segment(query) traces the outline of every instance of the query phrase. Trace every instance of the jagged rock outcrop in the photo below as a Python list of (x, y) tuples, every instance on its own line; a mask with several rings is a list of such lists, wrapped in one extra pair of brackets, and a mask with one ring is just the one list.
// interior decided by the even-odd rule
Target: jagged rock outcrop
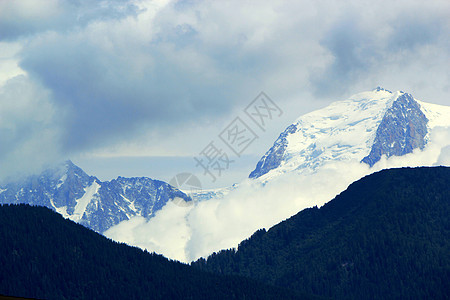
[(427, 124), (428, 120), (425, 115), (421, 110), (419, 105), (410, 94), (405, 93), (398, 97), (393, 103), (386, 113), (377, 129), (375, 139), (370, 154), (362, 159), (362, 162), (366, 163), (372, 166), (384, 155), (388, 157), (395, 156), (401, 156), (410, 153), (416, 148), (423, 149), (425, 145), (425, 137), (427, 134)]
[(286, 137), (290, 134), (297, 132), (297, 127), (295, 124), (291, 124), (284, 132), (280, 134), (280, 135), (273, 145), (266, 153), (257, 164), (255, 170), (250, 173), (249, 178), (257, 178), (265, 174), (271, 170), (277, 168), (281, 163), (283, 159), (287, 145), (287, 141)]
[(66, 217), (98, 232), (102, 233), (112, 226), (136, 216), (150, 218), (169, 201), (178, 197), (186, 201), (191, 201), (191, 198), (179, 190), (162, 181), (152, 179), (145, 177), (126, 178), (122, 177), (109, 181), (103, 182), (93, 176), (87, 175), (82, 169), (75, 165), (70, 160), (55, 168), (49, 169), (38, 175), (31, 176), (21, 181), (10, 183), (0, 188), (0, 203), (26, 203), (31, 205), (44, 206), (56, 211)]

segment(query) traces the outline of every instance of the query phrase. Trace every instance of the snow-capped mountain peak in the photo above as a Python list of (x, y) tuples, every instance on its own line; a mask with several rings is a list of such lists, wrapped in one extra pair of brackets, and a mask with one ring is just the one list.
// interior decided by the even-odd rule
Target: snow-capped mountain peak
[(31, 176), (21, 181), (10, 183), (0, 189), (0, 203), (25, 203), (33, 205), (45, 206), (56, 211), (65, 217), (88, 227), (98, 232), (102, 233), (112, 226), (136, 216), (150, 218), (169, 201), (178, 197), (186, 201), (191, 201), (190, 197), (167, 183), (145, 177), (126, 178), (122, 177), (109, 181), (102, 182), (96, 177), (87, 175), (83, 170), (69, 160), (57, 166), (46, 170), (40, 174)]
[[(305, 208), (322, 205), (344, 190), (354, 181), (383, 168), (433, 164), (444, 162), (448, 155), (441, 156), (449, 144), (450, 130), (438, 130), (436, 126), (450, 126), (450, 107), (431, 105), (416, 100), (410, 95), (400, 91), (393, 92), (380, 88), (355, 95), (346, 100), (333, 103), (327, 107), (304, 115), (288, 126), (262, 158), (248, 180), (244, 180), (232, 189), (208, 191), (195, 195), (199, 201), (187, 209), (169, 207), (162, 209), (159, 215), (145, 223), (140, 223), (140, 219), (124, 222), (110, 229), (106, 234), (110, 238), (142, 247), (187, 262), (223, 249), (234, 247), (257, 230), (263, 228), (267, 229)], [(414, 150), (409, 156), (393, 157), (407, 153)], [(370, 162), (362, 161), (370, 159), (374, 165), (370, 168)]]
[(399, 96), (396, 99), (385, 113), (380, 123), (377, 128), (376, 135), (369, 154), (361, 160), (366, 163), (372, 166), (379, 161), (382, 155), (389, 157), (394, 156), (401, 156), (410, 153), (416, 148), (423, 149), (425, 145), (425, 137), (427, 134), (427, 126), (428, 120), (425, 115), (421, 110), (419, 105), (410, 94), (403, 93)]
[(299, 172), (308, 171), (313, 171), (329, 161), (338, 161), (357, 160), (372, 166), (383, 156), (398, 156), (410, 153), (416, 148), (423, 149), (426, 143), (427, 135), (430, 131), (429, 118), (435, 119), (438, 117), (436, 111), (440, 106), (429, 107), (425, 110), (421, 108), (422, 103), (415, 100), (411, 95), (400, 91), (394, 92), (378, 87), (374, 90), (357, 94), (346, 100), (335, 102), (324, 108), (307, 114), (300, 117), (283, 132), (258, 163), (254, 171), (250, 174), (249, 178), (259, 178), (263, 181), (287, 172), (295, 171)]
[(392, 92), (381, 87), (370, 91), (357, 94), (344, 101), (335, 102), (324, 108), (301, 116), (284, 131), (257, 164), (256, 168), (249, 176), (255, 180), (245, 180), (234, 187), (200, 192), (192, 195), (199, 201), (187, 206), (170, 205), (169, 200), (179, 197), (187, 201), (191, 200), (187, 195), (163, 182), (144, 177), (136, 178), (119, 178), (106, 182), (100, 182), (97, 178), (88, 175), (70, 162), (21, 182), (0, 187), (0, 203), (26, 203), (50, 207), (67, 217), (119, 241), (144, 248), (187, 262), (223, 249), (237, 246), (239, 242), (248, 237), (257, 229), (270, 227), (305, 208), (326, 203), (352, 183), (362, 177), (383, 168), (404, 166), (446, 164), (449, 160), (450, 134), (450, 107), (418, 101), (408, 94), (400, 91)]

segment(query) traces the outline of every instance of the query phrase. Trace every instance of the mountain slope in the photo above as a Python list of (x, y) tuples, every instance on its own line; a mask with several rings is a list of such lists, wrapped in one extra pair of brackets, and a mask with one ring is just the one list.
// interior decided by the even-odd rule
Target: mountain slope
[(188, 262), (207, 256), (214, 252), (234, 247), (260, 228), (269, 228), (308, 207), (321, 206), (343, 191), (353, 182), (367, 175), (383, 169), (401, 167), (450, 165), (450, 107), (422, 102), (415, 99), (409, 94), (399, 91), (393, 92), (381, 88), (357, 94), (346, 100), (335, 102), (324, 108), (301, 116), (285, 130), (261, 159), (249, 178), (230, 188), (193, 194), (199, 201), (182, 211), (166, 207), (158, 212), (157, 217), (144, 221), (140, 219), (125, 221), (111, 228), (105, 234), (113, 239), (161, 253), (168, 257)]
[(112, 226), (136, 216), (150, 218), (169, 201), (176, 198), (180, 198), (187, 202), (191, 200), (187, 195), (164, 182), (144, 177), (136, 178), (127, 178), (119, 177), (113, 180), (102, 182), (95, 177), (87, 175), (82, 169), (74, 165), (70, 160), (59, 166), (45, 171), (38, 175), (31, 176), (21, 181), (10, 183), (0, 188), (0, 203), (23, 203), (48, 207), (66, 217), (98, 232), (102, 233)]
[(394, 101), (392, 105), (385, 113), (377, 129), (373, 143), (369, 155), (363, 158), (362, 162), (372, 166), (380, 160), (383, 154), (389, 157), (394, 156), (401, 156), (413, 152), (414, 149), (418, 148), (422, 150), (425, 146), (425, 137), (427, 134), (427, 126), (428, 120), (423, 112), (422, 112), (418, 103), (410, 94), (402, 94)]
[(257, 299), (282, 299), (315, 298), (273, 287), (240, 277), (211, 275), (199, 271), (181, 263), (170, 261), (161, 256), (144, 252), (142, 250), (113, 242), (96, 233), (62, 217), (46, 208), (23, 205), (2, 205), (0, 209), (0, 280), (0, 294), (47, 299)]
[(257, 164), (256, 168), (250, 173), (249, 178), (259, 178), (263, 182), (286, 173), (293, 172), (314, 171), (331, 162), (357, 160), (372, 166), (378, 162), (384, 154), (387, 157), (404, 155), (410, 153), (415, 149), (424, 149), (434, 128), (438, 126), (450, 127), (450, 107), (430, 104), (418, 101), (409, 94), (400, 91), (392, 92), (378, 87), (372, 91), (356, 94), (347, 100), (335, 102), (327, 107), (307, 114), (299, 118), (284, 131)]
[(391, 169), (372, 174), (350, 185), (347, 189), (320, 209), (316, 207), (304, 210), (267, 231), (259, 230), (249, 239), (241, 243), (237, 251), (229, 250), (214, 254), (206, 260), (202, 259), (193, 264), (200, 269), (223, 274), (239, 274), (281, 286), (335, 298), (358, 299), (392, 298), (441, 299), (448, 297), (448, 283), (450, 279), (450, 187), (450, 168), (444, 167), (423, 168)]

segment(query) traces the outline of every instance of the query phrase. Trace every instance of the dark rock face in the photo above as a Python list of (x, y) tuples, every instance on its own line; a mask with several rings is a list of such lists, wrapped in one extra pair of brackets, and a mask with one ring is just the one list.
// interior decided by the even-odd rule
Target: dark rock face
[(391, 91), (386, 89), (379, 86), (373, 90), (376, 91), (386, 91), (390, 93), (393, 93)]
[(271, 170), (277, 168), (280, 164), (284, 156), (287, 145), (287, 141), (286, 137), (290, 134), (296, 133), (298, 127), (294, 124), (292, 124), (282, 133), (280, 135), (273, 145), (265, 154), (257, 164), (256, 168), (250, 173), (249, 178), (257, 178), (267, 173)]
[(425, 137), (427, 133), (427, 126), (428, 120), (421, 110), (419, 105), (410, 94), (405, 93), (398, 97), (394, 102), (391, 108), (388, 109), (377, 129), (376, 136), (369, 155), (362, 159), (362, 162), (372, 166), (379, 161), (382, 155), (389, 157), (394, 156), (401, 156), (410, 153), (416, 148), (423, 149), (425, 145)]
[[(377, 129), (375, 138), (369, 155), (363, 158), (361, 162), (366, 163), (372, 167), (385, 154), (387, 157), (404, 155), (410, 153), (416, 148), (423, 149), (425, 145), (425, 137), (427, 134), (427, 126), (428, 120), (421, 110), (419, 105), (410, 94), (402, 93), (393, 103), (383, 117)], [(249, 178), (257, 178), (267, 173), (271, 170), (278, 168), (282, 162), (286, 159), (286, 148), (288, 147), (287, 136), (291, 134), (299, 134), (300, 129), (298, 124), (292, 124), (280, 135), (273, 145), (258, 162), (256, 168), (250, 173)], [(298, 155), (304, 155), (306, 160), (305, 165), (311, 164), (313, 158), (319, 154), (321, 149), (310, 148), (308, 153), (299, 152)], [(386, 91), (391, 92), (378, 86), (374, 91)], [(315, 147), (314, 143), (311, 147)]]
[[(70, 218), (89, 228), (101, 233), (122, 221), (127, 220), (135, 216), (150, 218), (168, 202), (176, 197), (182, 198), (186, 201), (191, 201), (190, 197), (177, 189), (164, 182), (144, 177), (134, 178), (126, 178), (120, 177), (114, 180), (102, 182), (95, 177), (87, 175), (82, 169), (74, 165), (70, 160), (63, 165), (46, 171), (39, 175), (31, 176), (22, 181), (8, 184), (0, 188), (0, 204), (15, 203), (24, 203), (39, 206), (44, 206), (61, 213), (65, 213)], [(77, 220), (73, 217), (78, 202), (94, 184), (98, 185), (97, 193), (93, 194), (86, 207), (83, 214)]]
[(153, 216), (155, 212), (163, 208), (166, 203), (176, 197), (182, 198), (186, 201), (190, 201), (190, 198), (184, 193), (164, 182), (144, 177), (126, 178), (120, 177), (108, 182), (102, 182), (98, 192), (98, 199), (101, 201), (91, 201), (87, 207), (86, 212), (80, 223), (99, 232), (103, 232), (122, 221), (127, 220), (134, 216), (141, 216), (147, 218)]
[(82, 197), (85, 193), (85, 188), (91, 185), (95, 181), (99, 181), (95, 177), (87, 175), (83, 170), (76, 166), (71, 161), (67, 161), (63, 166), (49, 169), (39, 175), (35, 175), (28, 177), (22, 181), (10, 183), (2, 188), (3, 192), (0, 195), (0, 203), (12, 203), (16, 204), (21, 203), (26, 203), (32, 205), (49, 207), (54, 209), (52, 203), (57, 207), (67, 206), (67, 213), (72, 214), (76, 204), (76, 200)]

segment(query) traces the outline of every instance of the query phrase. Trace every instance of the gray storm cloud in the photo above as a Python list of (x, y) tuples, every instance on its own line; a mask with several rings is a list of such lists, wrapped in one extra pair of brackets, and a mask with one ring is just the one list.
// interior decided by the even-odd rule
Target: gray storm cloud
[(97, 1), (81, 0), (74, 1), (66, 0), (48, 0), (44, 1), (30, 0), (12, 1), (6, 0), (0, 2), (0, 40), (13, 40), (40, 33), (49, 30), (62, 31), (69, 30), (75, 26), (83, 26), (94, 20), (109, 20), (120, 19), (130, 15), (136, 15), (139, 10), (131, 1), (115, 0), (103, 1), (103, 3)]
[(11, 179), (15, 179), (23, 173), (36, 172), (46, 165), (62, 158), (58, 149), (60, 132), (57, 126), (58, 122), (53, 106), (49, 99), (48, 91), (44, 90), (38, 85), (32, 82), (26, 76), (22, 75), (12, 79), (4, 86), (0, 88), (0, 97), (1, 101), (0, 116), (0, 139), (1, 143), (0, 152), (0, 181)]
[(396, 3), (386, 7), (393, 11), (384, 10), (380, 7), (372, 14), (352, 8), (344, 17), (340, 17), (328, 28), (320, 38), (319, 42), (328, 52), (332, 60), (320, 71), (311, 73), (311, 81), (314, 87), (315, 94), (319, 96), (328, 95), (339, 95), (346, 92), (356, 83), (375, 74), (379, 77), (380, 82), (384, 81), (386, 72), (395, 70), (400, 75), (411, 81), (417, 82), (416, 78), (412, 79), (409, 64), (420, 58), (424, 60), (424, 64), (433, 64), (433, 57), (422, 57), (423, 49), (432, 48), (439, 52), (446, 53), (450, 50), (447, 37), (448, 31), (448, 10), (442, 10), (446, 5), (439, 6), (435, 2), (427, 8), (421, 7), (415, 4), (400, 6)]
[[(380, 84), (395, 90), (404, 90), (425, 101), (446, 104), (449, 88), (448, 79), (450, 4), (446, 1), (423, 3), (419, 1), (379, 2), (352, 1), (341, 4), (317, 1), (285, 2), (201, 2), (177, 1), (166, 4), (161, 1), (44, 1), (37, 8), (36, 0), (4, 1), (0, 3), (0, 41), (20, 43), (22, 49), (15, 58), (27, 76), (2, 83), (0, 114), (9, 116), (0, 122), (2, 133), (2, 173), (7, 172), (6, 161), (47, 161), (48, 157), (64, 157), (143, 138), (149, 131), (159, 138), (151, 142), (156, 144), (171, 139), (173, 131), (184, 130), (194, 144), (202, 133), (189, 129), (202, 124), (216, 124), (221, 120), (229, 118), (262, 90), (277, 98), (280, 105), (291, 108), (285, 113), (288, 122), (305, 112), (315, 98), (321, 106), (352, 93), (370, 89)], [(46, 121), (30, 116), (8, 103), (30, 101), (37, 106), (36, 113), (44, 109), (49, 111)], [(28, 89), (27, 93), (18, 93), (19, 89)], [(52, 149), (37, 152), (33, 149)], [(190, 148), (183, 144), (179, 148)]]

